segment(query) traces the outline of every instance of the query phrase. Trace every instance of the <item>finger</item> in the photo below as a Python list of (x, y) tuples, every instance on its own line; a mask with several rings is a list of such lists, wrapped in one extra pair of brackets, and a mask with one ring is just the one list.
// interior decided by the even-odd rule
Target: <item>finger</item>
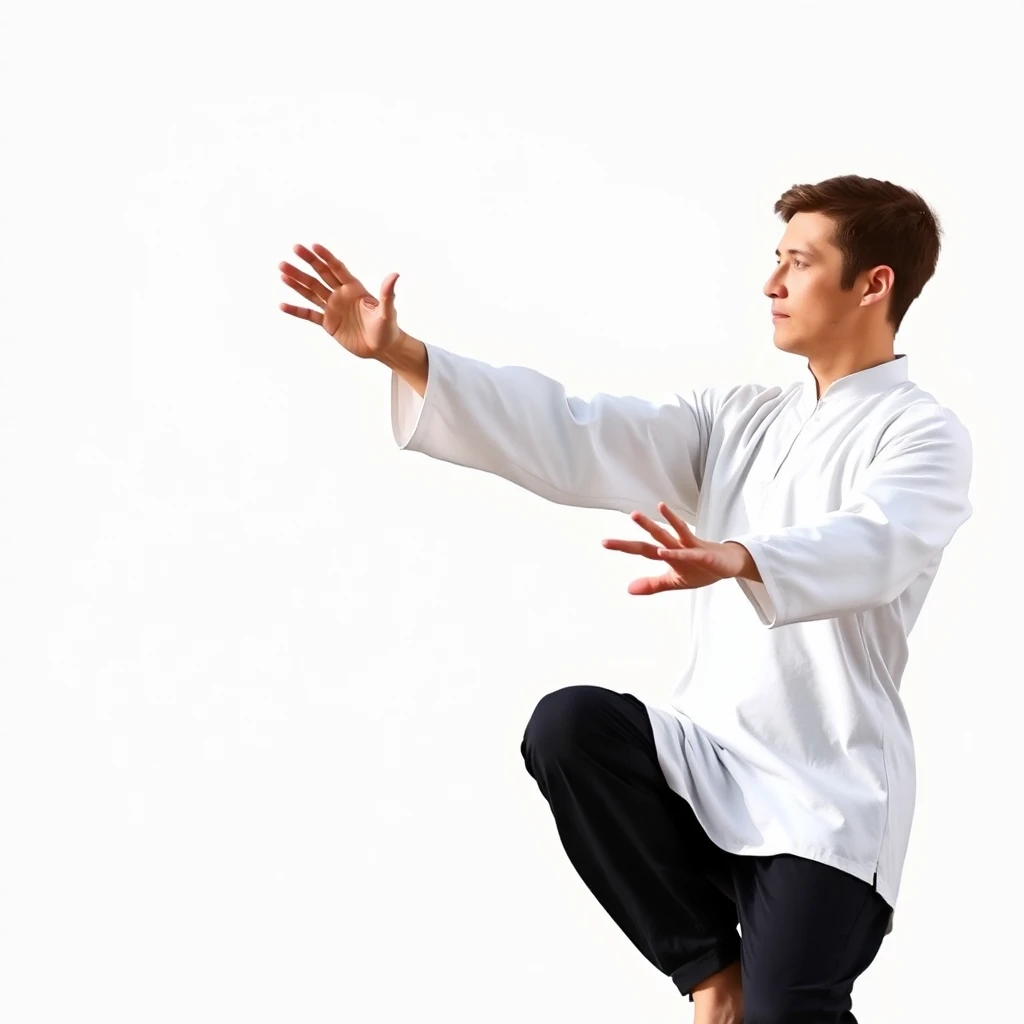
[(320, 294), (298, 281), (291, 278), (286, 274), (282, 274), (282, 279), (291, 287), (309, 301), (322, 308), (326, 307), (328, 301), (321, 297)]
[(299, 282), (319, 296), (322, 305), (326, 305), (332, 293), (322, 282), (285, 261), (283, 261), (278, 265), (283, 275), (290, 285), (293, 280)]
[(293, 278), (291, 270), (281, 275), (281, 279), (290, 288), (294, 288), (303, 298), (322, 308), (326, 307), (331, 298), (332, 293), (318, 282), (314, 283), (308, 274), (303, 274), (304, 281), (298, 278)]
[(382, 283), (380, 295), (380, 308), (379, 313), (382, 319), (389, 321), (394, 320), (396, 316), (395, 305), (395, 288), (399, 273), (393, 273)]
[(627, 589), (630, 594), (641, 596), (645, 596), (663, 592), (685, 589), (685, 583), (674, 573), (669, 573), (661, 576), (640, 578), (631, 582)]
[(615, 539), (605, 539), (601, 542), (605, 548), (643, 556), (655, 560), (662, 560), (657, 552), (658, 546), (647, 542)]
[(639, 511), (635, 511), (631, 514), (631, 518), (644, 529), (660, 544), (668, 547), (679, 545), (679, 539), (673, 536), (661, 526)]
[(666, 503), (662, 502), (658, 505), (659, 510), (666, 519), (666, 520), (677, 532), (679, 539), (685, 544), (691, 545), (697, 543), (697, 539), (685, 522), (681, 519), (670, 509)]
[[(329, 265), (327, 260), (308, 248), (300, 244), (296, 244), (292, 249), (300, 258), (307, 262), (322, 279), (333, 289), (340, 288), (344, 284), (358, 283), (342, 264), (322, 246), (314, 245), (313, 249), (325, 254), (332, 261)], [(339, 276), (338, 268), (340, 268), (341, 276)]]
[[(321, 258), (326, 269), (339, 283), (335, 287), (348, 286), (355, 286), (361, 291), (367, 291), (361, 283), (348, 269), (344, 263), (325, 247), (315, 242), (312, 248), (315, 254)], [(319, 268), (317, 273), (323, 273)]]
[(702, 547), (690, 548), (670, 548), (658, 547), (657, 552), (657, 557), (671, 566), (678, 573), (685, 574), (689, 570), (697, 568), (713, 574), (726, 575), (716, 552)]
[(282, 302), (278, 305), (281, 310), (293, 316), (310, 321), (322, 327), (323, 325), (323, 314), (316, 311)]
[(318, 243), (314, 243), (312, 247), (314, 253), (326, 263), (342, 283), (349, 284), (357, 283), (357, 279), (351, 273), (343, 262), (337, 257), (326, 247)]

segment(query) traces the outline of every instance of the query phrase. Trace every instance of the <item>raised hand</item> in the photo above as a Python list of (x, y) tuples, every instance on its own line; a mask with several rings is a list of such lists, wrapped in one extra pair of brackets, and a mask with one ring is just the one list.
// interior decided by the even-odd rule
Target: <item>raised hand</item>
[(628, 592), (637, 595), (649, 595), (669, 590), (694, 589), (710, 585), (721, 580), (751, 574), (749, 578), (758, 578), (749, 554), (743, 546), (735, 542), (718, 543), (699, 540), (683, 521), (671, 511), (665, 503), (659, 503), (658, 509), (678, 535), (673, 534), (640, 512), (634, 511), (630, 517), (650, 534), (657, 543), (612, 539), (602, 541), (604, 547), (667, 563), (670, 568), (663, 575), (636, 579), (628, 586)]
[(314, 244), (311, 250), (301, 245), (294, 245), (294, 252), (312, 267), (319, 279), (286, 262), (279, 263), (283, 281), (319, 309), (314, 309), (281, 303), (280, 309), (293, 316), (310, 321), (320, 326), (348, 351), (361, 358), (377, 358), (398, 342), (402, 335), (397, 323), (395, 307), (395, 284), (399, 276), (396, 272), (388, 276), (382, 284), (379, 298), (374, 298), (368, 291), (331, 252), (321, 245)]

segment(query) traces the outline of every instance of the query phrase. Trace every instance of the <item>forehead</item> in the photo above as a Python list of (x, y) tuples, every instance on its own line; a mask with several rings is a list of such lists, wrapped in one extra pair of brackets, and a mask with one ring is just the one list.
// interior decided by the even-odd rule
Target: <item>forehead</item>
[(788, 223), (779, 245), (779, 249), (784, 252), (789, 248), (793, 248), (821, 255), (827, 255), (830, 251), (837, 252), (831, 242), (835, 224), (828, 216), (818, 213), (799, 213), (795, 214)]

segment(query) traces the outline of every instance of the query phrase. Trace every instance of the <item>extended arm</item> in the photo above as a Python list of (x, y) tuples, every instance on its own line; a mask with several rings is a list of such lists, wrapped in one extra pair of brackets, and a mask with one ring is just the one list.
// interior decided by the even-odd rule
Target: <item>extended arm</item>
[(661, 499), (685, 516), (695, 517), (714, 409), (712, 393), (689, 392), (659, 404), (633, 397), (597, 395), (588, 401), (567, 395), (561, 384), (532, 369), (517, 366), (495, 367), (407, 337), (381, 361), (392, 369), (392, 426), (398, 445), (441, 460), (495, 474), (552, 501), (567, 505), (629, 511), (639, 509), (654, 514)]

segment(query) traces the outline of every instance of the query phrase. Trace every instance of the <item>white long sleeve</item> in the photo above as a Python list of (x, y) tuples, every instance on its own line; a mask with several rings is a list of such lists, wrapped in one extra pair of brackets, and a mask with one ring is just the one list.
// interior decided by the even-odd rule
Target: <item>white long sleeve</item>
[(676, 394), (661, 404), (635, 397), (598, 394), (589, 400), (568, 396), (562, 384), (534, 370), (516, 366), (496, 367), (428, 345), (428, 382), (422, 399), (395, 373), (392, 378), (392, 427), (398, 446), (448, 462), (492, 473), (558, 504), (657, 514), (659, 500), (691, 519), (695, 516), (714, 415), (716, 392)]

